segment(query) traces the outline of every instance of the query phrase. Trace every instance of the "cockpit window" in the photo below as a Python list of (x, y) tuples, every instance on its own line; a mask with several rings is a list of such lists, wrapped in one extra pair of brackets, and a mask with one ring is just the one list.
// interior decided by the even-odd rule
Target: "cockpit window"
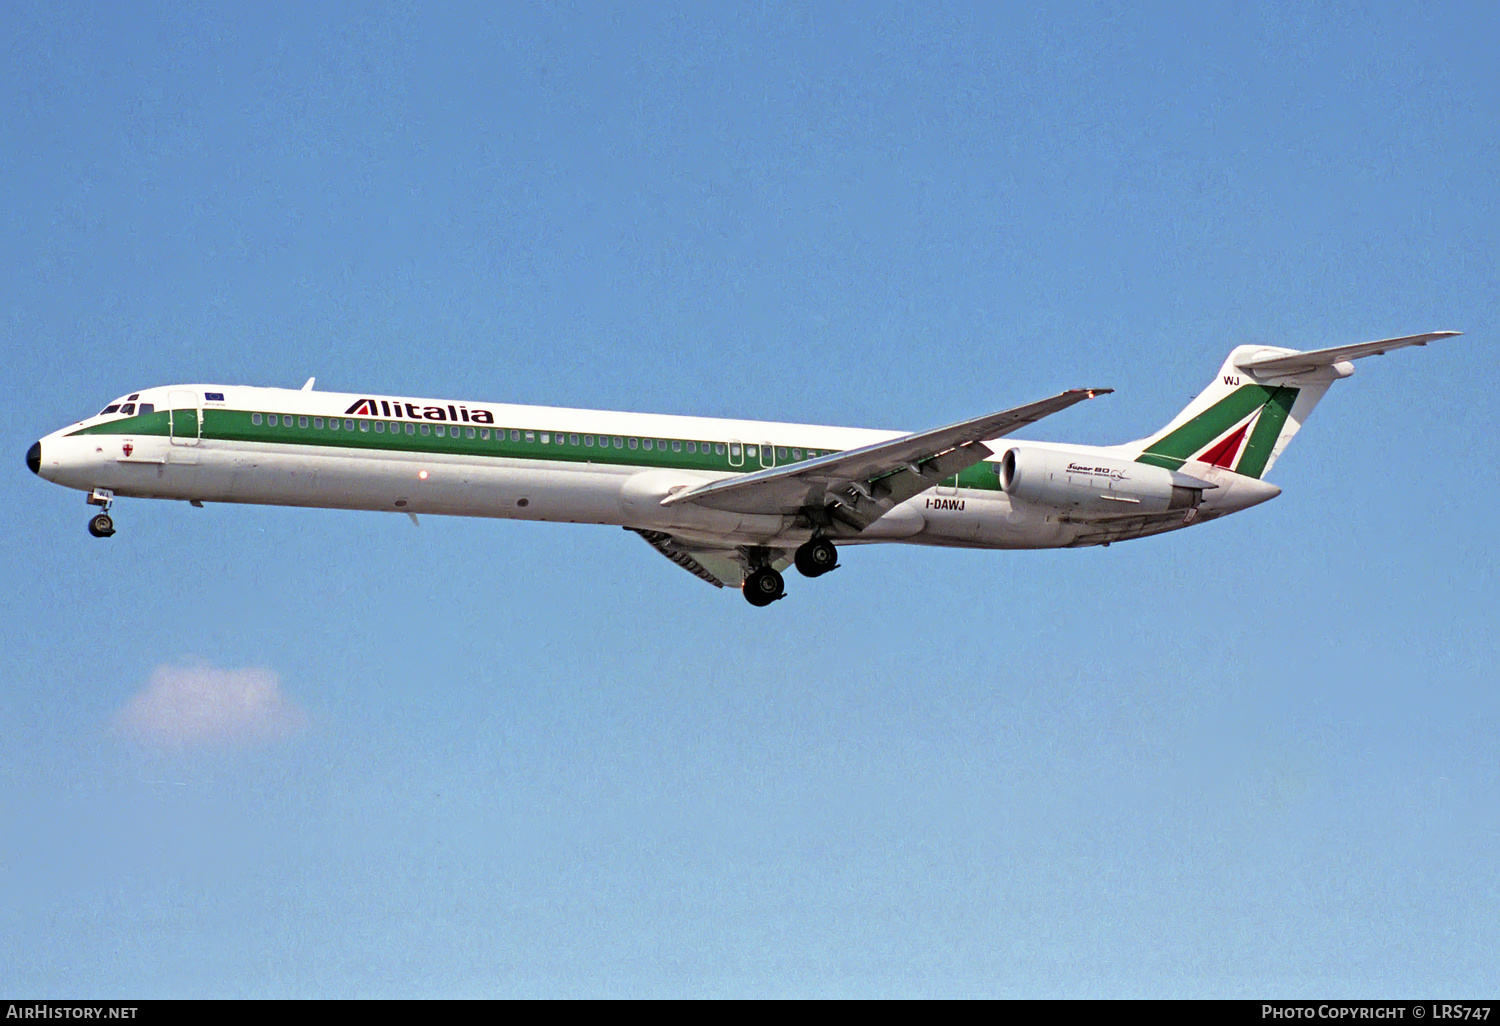
[(101, 411), (99, 415), (101, 416), (116, 413), (120, 408), (120, 404), (111, 404)]
[(133, 393), (127, 397), (127, 401), (136, 401), (139, 397), (139, 393)]
[(154, 413), (154, 404), (150, 403), (140, 403), (137, 411), (138, 415), (145, 415)]
[(120, 413), (123, 415), (134, 415), (135, 411), (135, 403), (127, 403), (120, 407)]

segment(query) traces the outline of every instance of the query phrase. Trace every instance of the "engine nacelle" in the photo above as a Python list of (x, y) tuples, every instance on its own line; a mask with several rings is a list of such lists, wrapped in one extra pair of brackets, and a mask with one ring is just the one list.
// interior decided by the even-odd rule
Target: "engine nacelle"
[(1017, 447), (1007, 451), (1001, 461), (999, 473), (1002, 489), (1014, 498), (1073, 511), (1110, 515), (1150, 514), (1197, 507), (1202, 501), (1203, 489), (1215, 486), (1179, 473), (1136, 462), (1093, 455)]

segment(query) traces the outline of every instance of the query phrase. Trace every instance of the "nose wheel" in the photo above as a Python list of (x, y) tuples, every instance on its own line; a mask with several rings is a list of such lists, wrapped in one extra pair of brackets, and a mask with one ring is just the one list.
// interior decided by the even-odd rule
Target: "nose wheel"
[(108, 512), (112, 504), (113, 498), (113, 490), (102, 488), (95, 488), (89, 494), (86, 500), (88, 504), (101, 507), (101, 511), (91, 517), (88, 523), (89, 534), (97, 538), (106, 538), (112, 536), (115, 532), (113, 521)]

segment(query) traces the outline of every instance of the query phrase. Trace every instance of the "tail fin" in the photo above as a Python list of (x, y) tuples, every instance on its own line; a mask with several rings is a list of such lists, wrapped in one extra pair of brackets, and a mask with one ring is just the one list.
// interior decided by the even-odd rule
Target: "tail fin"
[(1427, 334), (1306, 352), (1267, 346), (1241, 346), (1232, 351), (1214, 381), (1162, 430), (1125, 447), (1134, 450), (1136, 461), (1177, 471), (1190, 461), (1223, 468), (1258, 479), (1268, 471), (1333, 381), (1353, 374), (1351, 360), (1460, 334), (1456, 332), (1436, 332)]

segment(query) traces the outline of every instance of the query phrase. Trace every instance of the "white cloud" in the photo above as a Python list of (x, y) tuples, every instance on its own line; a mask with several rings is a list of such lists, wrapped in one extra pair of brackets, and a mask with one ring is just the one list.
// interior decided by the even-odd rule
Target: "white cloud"
[(129, 700), (115, 717), (115, 728), (123, 734), (154, 743), (184, 745), (211, 743), (255, 743), (287, 737), (303, 730), (309, 720), (305, 712), (281, 693), (278, 675), (273, 670), (258, 668), (227, 670), (199, 664), (157, 666), (146, 688)]

